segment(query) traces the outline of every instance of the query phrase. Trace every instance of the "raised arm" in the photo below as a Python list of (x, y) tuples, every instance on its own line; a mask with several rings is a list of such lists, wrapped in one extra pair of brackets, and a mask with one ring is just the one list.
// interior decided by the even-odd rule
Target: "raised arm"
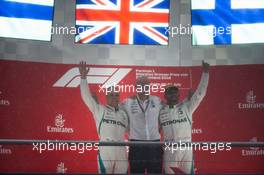
[(93, 113), (94, 117), (96, 117), (99, 112), (100, 108), (101, 108), (100, 104), (98, 104), (92, 96), (90, 90), (89, 86), (87, 86), (87, 75), (89, 71), (89, 68), (86, 67), (86, 63), (82, 61), (79, 66), (79, 71), (81, 76), (81, 80), (80, 85), (81, 95), (82, 99), (91, 112)]
[(207, 63), (203, 61), (202, 63), (203, 71), (201, 79), (199, 84), (195, 92), (193, 93), (189, 93), (188, 100), (189, 98), (189, 110), (192, 114), (194, 112), (199, 105), (203, 99), (205, 97), (209, 80), (209, 69), (210, 65)]

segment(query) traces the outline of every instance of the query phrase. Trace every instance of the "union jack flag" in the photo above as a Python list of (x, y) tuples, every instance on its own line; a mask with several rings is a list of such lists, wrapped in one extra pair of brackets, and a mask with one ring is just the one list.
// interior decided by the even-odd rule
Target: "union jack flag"
[(77, 33), (75, 38), (75, 42), (79, 43), (102, 44), (127, 44), (150, 45), (168, 45), (168, 35), (167, 28), (169, 24), (169, 0), (76, 0), (76, 29)]

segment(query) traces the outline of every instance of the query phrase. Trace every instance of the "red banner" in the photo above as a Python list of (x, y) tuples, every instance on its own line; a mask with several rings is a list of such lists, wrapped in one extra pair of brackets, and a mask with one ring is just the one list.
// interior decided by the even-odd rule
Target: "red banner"
[[(9, 61), (0, 60), (0, 139), (70, 140), (98, 140), (95, 124), (92, 115), (81, 99), (79, 86), (80, 78), (77, 65), (65, 65)], [(239, 66), (214, 66), (210, 68), (210, 78), (206, 96), (193, 115), (193, 141), (218, 142), (250, 141), (254, 142), (264, 141), (264, 129), (263, 125), (264, 117), (264, 93), (263, 88), (264, 76), (264, 65), (241, 65)], [(79, 149), (77, 151), (67, 150), (41, 152), (33, 149), (33, 145), (0, 145), (0, 172), (56, 172), (79, 173), (97, 173), (96, 145), (87, 145), (92, 151)], [(157, 85), (157, 91), (150, 94), (159, 96), (163, 99), (163, 93), (159, 90), (169, 83), (174, 83), (180, 88), (181, 100), (185, 98), (189, 88), (195, 90), (200, 80), (202, 67), (154, 67), (132, 66), (97, 66), (91, 65), (91, 69), (87, 79), (93, 92), (101, 103), (105, 104), (105, 93), (100, 90), (100, 86), (115, 83), (124, 89), (126, 85), (134, 85), (136, 77), (144, 75), (149, 77), (151, 83)], [(195, 173), (264, 173), (264, 148), (233, 148), (229, 151), (217, 151), (213, 153), (209, 151), (195, 151)], [(121, 100), (136, 94), (135, 92), (121, 92)]]

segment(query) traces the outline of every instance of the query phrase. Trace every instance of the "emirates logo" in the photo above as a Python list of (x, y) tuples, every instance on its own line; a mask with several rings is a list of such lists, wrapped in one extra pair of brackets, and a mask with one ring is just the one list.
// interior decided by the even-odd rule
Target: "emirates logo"
[(246, 96), (246, 102), (250, 104), (252, 104), (256, 103), (256, 95), (254, 95), (254, 91), (252, 90), (248, 92)]
[(56, 127), (60, 127), (60, 128), (64, 127), (64, 124), (65, 120), (63, 118), (62, 114), (58, 114), (55, 118), (55, 125)]
[(62, 114), (59, 114), (55, 116), (54, 122), (54, 126), (47, 126), (47, 132), (58, 133), (60, 132), (65, 133), (73, 133), (74, 131), (74, 129), (72, 128), (65, 127), (65, 124), (64, 124), (66, 120), (64, 119)]
[(251, 90), (247, 92), (246, 95), (245, 102), (243, 103), (239, 102), (238, 104), (238, 108), (242, 110), (249, 109), (264, 109), (264, 103), (261, 103), (257, 102), (256, 97), (256, 96), (253, 90)]
[(65, 174), (67, 170), (67, 169), (64, 164), (65, 163), (61, 162), (57, 165), (57, 173), (61, 174)]

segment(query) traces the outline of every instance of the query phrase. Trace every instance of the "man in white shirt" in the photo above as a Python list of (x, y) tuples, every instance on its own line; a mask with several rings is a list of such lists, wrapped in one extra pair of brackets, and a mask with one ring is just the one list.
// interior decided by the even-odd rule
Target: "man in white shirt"
[[(164, 96), (167, 102), (163, 107), (160, 112), (160, 125), (162, 129), (164, 134), (164, 138), (165, 142), (192, 142), (192, 115), (199, 105), (204, 97), (205, 97), (209, 79), (209, 64), (204, 62), (202, 64), (203, 70), (202, 77), (199, 84), (197, 89), (194, 94), (188, 96), (183, 102), (179, 103), (179, 89), (175, 86), (170, 86), (166, 88)], [(177, 150), (165, 149), (164, 154), (164, 168), (166, 174), (176, 174), (180, 173), (187, 174), (193, 174), (193, 154), (192, 150), (189, 146), (184, 150), (180, 150), (178, 146)]]
[[(87, 87), (87, 75), (89, 71), (89, 68), (86, 68), (86, 63), (81, 61), (79, 69), (81, 76), (81, 81), (80, 86), (82, 99), (86, 105), (92, 113), (95, 121), (98, 134), (101, 141), (106, 141), (113, 142), (117, 141), (122, 142), (126, 139), (123, 138), (128, 127), (128, 118), (125, 112), (119, 109), (118, 105), (119, 103), (119, 93), (114, 92), (114, 90), (108, 93), (106, 96), (107, 105), (105, 106), (101, 105), (96, 102), (92, 96), (90, 90), (88, 85)], [(98, 157), (98, 162), (99, 172), (102, 174), (127, 174), (128, 162), (126, 152), (126, 146), (99, 146)]]
[[(130, 141), (160, 141), (159, 124), (158, 120), (159, 114), (161, 107), (161, 101), (159, 97), (149, 95), (150, 80), (146, 77), (139, 77), (136, 81), (136, 86), (143, 90), (139, 92), (138, 91), (136, 96), (127, 99), (123, 102), (122, 107), (126, 112), (129, 118), (129, 137)], [(148, 146), (136, 145), (134, 146), (130, 146), (129, 150), (130, 172), (133, 173), (162, 173), (162, 159), (163, 151), (161, 146)]]

